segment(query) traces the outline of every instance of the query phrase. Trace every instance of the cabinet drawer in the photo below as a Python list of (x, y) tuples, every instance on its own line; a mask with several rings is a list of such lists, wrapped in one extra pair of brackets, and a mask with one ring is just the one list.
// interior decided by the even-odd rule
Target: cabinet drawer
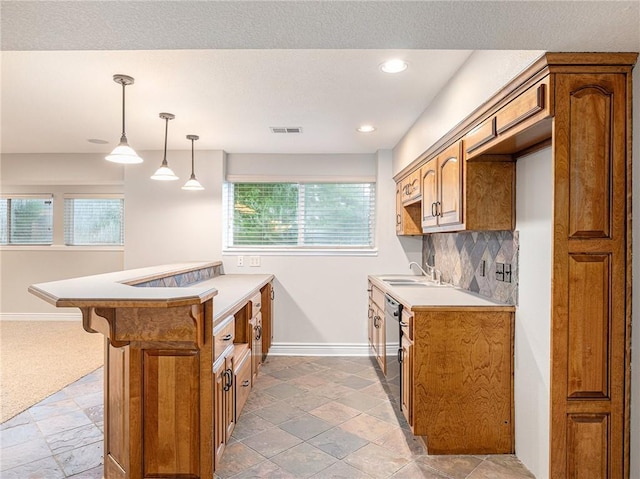
[(251, 316), (253, 317), (257, 315), (260, 312), (261, 308), (261, 301), (262, 301), (260, 291), (253, 296), (250, 300), (252, 307), (252, 312)]
[(492, 117), (485, 121), (465, 135), (464, 140), (464, 147), (466, 154), (470, 153), (479, 148), (496, 137), (497, 136), (496, 127), (496, 118)]
[(235, 320), (234, 316), (229, 316), (216, 327), (213, 332), (214, 354), (214, 361), (217, 360), (227, 347), (233, 344), (235, 333)]
[(420, 198), (421, 196), (420, 168), (412, 173), (406, 178), (401, 182), (401, 191), (402, 203), (412, 202)]
[(548, 110), (548, 76), (527, 90), (497, 112), (496, 117), (496, 130), (499, 135), (507, 131), (523, 122), (529, 118), (546, 109)]
[(413, 340), (413, 314), (407, 310), (403, 309), (402, 314), (402, 319), (400, 325), (402, 330), (403, 336), (407, 337), (409, 340)]
[(235, 416), (237, 420), (241, 413), (242, 409), (245, 404), (251, 390), (251, 356), (250, 351), (247, 347), (241, 349), (239, 357), (234, 362), (234, 376), (235, 398), (236, 402), (235, 409)]

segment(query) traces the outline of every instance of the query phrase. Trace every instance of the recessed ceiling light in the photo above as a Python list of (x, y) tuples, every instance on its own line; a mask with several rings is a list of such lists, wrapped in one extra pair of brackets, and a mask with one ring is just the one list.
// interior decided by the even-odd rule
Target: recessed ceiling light
[(109, 142), (105, 140), (99, 139), (92, 139), (94, 138), (86, 140), (90, 143), (103, 145), (101, 144), (108, 144)]
[(386, 73), (398, 73), (403, 71), (407, 69), (408, 65), (404, 60), (398, 59), (392, 59), (387, 61), (380, 65), (380, 70)]
[(370, 133), (376, 130), (376, 129), (374, 126), (370, 125), (363, 125), (357, 128), (358, 133), (359, 132), (364, 133)]

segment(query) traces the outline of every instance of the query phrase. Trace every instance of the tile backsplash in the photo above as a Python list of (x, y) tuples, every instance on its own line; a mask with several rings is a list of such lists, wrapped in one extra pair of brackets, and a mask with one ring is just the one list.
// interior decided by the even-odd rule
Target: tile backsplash
[[(518, 232), (504, 231), (437, 233), (426, 235), (423, 240), (423, 263), (433, 266), (441, 272), (443, 281), (494, 300), (510, 304), (517, 304), (518, 280)], [(511, 267), (511, 282), (498, 281), (496, 275), (496, 263), (502, 263)], [(484, 272), (482, 267), (484, 262)]]

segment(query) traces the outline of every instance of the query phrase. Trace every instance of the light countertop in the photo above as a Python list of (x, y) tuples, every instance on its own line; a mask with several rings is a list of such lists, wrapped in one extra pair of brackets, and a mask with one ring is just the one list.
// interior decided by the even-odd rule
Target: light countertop
[(239, 302), (272, 279), (273, 275), (223, 275), (182, 287), (141, 287), (130, 284), (220, 265), (220, 262), (192, 262), (155, 266), (31, 285), (28, 290), (35, 295), (58, 307), (175, 307), (202, 303), (214, 297), (214, 312), (215, 318), (230, 311)]
[(497, 302), (476, 294), (448, 285), (439, 285), (422, 276), (406, 275), (371, 275), (367, 277), (380, 289), (413, 311), (441, 309), (446, 310), (462, 308), (466, 309), (479, 307), (485, 309), (490, 308), (503, 311), (515, 311), (515, 306)]

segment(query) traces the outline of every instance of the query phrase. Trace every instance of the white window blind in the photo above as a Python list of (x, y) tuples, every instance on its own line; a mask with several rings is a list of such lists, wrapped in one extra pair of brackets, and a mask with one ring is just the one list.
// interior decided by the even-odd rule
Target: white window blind
[(51, 245), (53, 240), (53, 195), (2, 195), (0, 199), (0, 244), (23, 245)]
[(85, 246), (94, 245), (124, 245), (124, 199), (120, 197), (95, 197), (71, 195), (66, 195), (64, 201), (64, 226), (65, 244)]
[(226, 233), (225, 244), (226, 248), (305, 249), (369, 249), (374, 247), (375, 215), (375, 183), (225, 183), (225, 221)]

